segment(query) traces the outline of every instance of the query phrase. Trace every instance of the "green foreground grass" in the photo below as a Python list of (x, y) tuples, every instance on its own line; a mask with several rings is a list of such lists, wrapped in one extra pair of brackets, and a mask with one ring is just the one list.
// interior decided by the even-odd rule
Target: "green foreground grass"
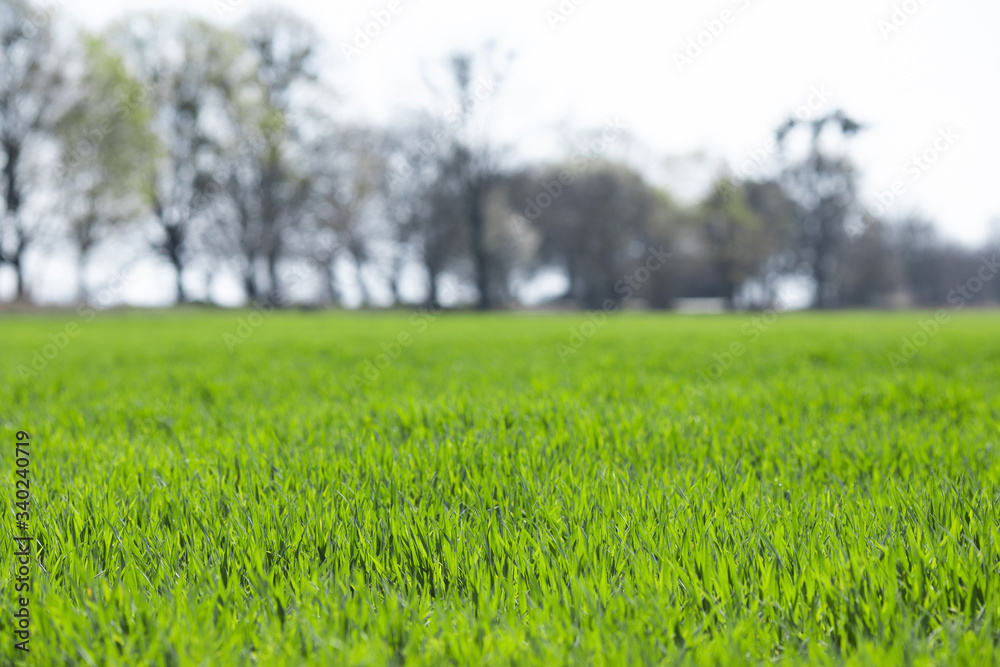
[[(288, 313), (238, 331), (239, 313), (102, 314), (96, 318), (23, 316), (0, 319), (0, 433), (4, 454), (0, 663), (129, 665), (632, 664), (998, 664), (1000, 618), (1000, 314), (955, 313), (905, 364), (888, 360), (930, 314), (786, 314), (758, 327), (749, 315), (714, 317), (627, 315), (612, 318), (575, 350), (570, 331), (589, 321), (585, 315), (422, 316)], [(15, 654), (12, 638), (15, 432), (31, 433), (31, 532), (37, 536), (38, 563), (33, 570), (31, 654)], [(34, 356), (72, 321), (78, 334), (39, 372), (28, 372)], [(382, 348), (403, 333), (412, 342), (370, 383)], [(736, 342), (744, 349), (725, 370), (713, 366)]]

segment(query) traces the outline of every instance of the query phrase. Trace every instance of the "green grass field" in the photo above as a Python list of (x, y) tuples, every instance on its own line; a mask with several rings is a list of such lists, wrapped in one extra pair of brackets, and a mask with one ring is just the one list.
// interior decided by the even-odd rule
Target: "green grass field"
[[(931, 314), (787, 314), (754, 323), (752, 314), (706, 317), (622, 314), (591, 331), (587, 315), (366, 315), (286, 313), (241, 328), (246, 311), (5, 317), (0, 323), (0, 435), (4, 447), (2, 663), (106, 665), (657, 664), (998, 664), (1000, 637), (1000, 313), (954, 313), (934, 330)], [(38, 563), (32, 570), (30, 655), (14, 652), (15, 433), (30, 432), (31, 518)]]

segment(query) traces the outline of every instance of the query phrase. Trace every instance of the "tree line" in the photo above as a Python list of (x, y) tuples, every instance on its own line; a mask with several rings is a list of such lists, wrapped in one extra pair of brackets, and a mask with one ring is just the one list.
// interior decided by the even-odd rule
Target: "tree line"
[[(464, 286), (468, 306), (483, 309), (516, 307), (521, 286), (547, 271), (562, 276), (567, 289), (553, 303), (566, 307), (599, 308), (609, 300), (669, 309), (685, 298), (712, 298), (731, 308), (770, 308), (785, 280), (800, 279), (811, 285), (814, 308), (939, 306), (996, 256), (997, 241), (972, 249), (942, 239), (928, 219), (912, 216), (893, 217), (859, 201), (858, 175), (846, 148), (864, 126), (841, 111), (810, 118), (793, 117), (775, 130), (776, 151), (758, 178), (737, 178), (723, 170), (700, 201), (684, 204), (609, 149), (628, 129), (613, 118), (564, 160), (529, 164), (490, 138), (487, 114), (480, 112), (502, 90), (507, 60), (492, 49), (454, 55), (440, 67), (439, 110), (418, 109), (387, 127), (346, 122), (336, 117), (336, 95), (319, 76), (321, 41), (309, 23), (282, 11), (254, 14), (232, 30), (178, 14), (128, 16), (97, 34), (66, 29), (24, 0), (8, 0), (0, 6), (0, 268), (15, 276), (15, 301), (32, 299), (25, 258), (70, 247), (76, 259), (80, 302), (92, 298), (86, 275), (98, 246), (114, 243), (135, 260), (154, 256), (173, 269), (177, 303), (190, 301), (184, 278), (194, 265), (238, 275), (247, 301), (287, 306), (291, 279), (309, 288), (302, 300), (314, 305), (340, 305), (351, 288), (370, 306), (376, 289), (398, 304), (439, 305), (445, 276)], [(962, 303), (994, 303), (1000, 298), (1000, 282), (986, 284)], [(406, 298), (401, 287), (419, 274), (424, 296)], [(645, 271), (649, 253), (668, 259)], [(628, 278), (646, 272), (641, 284)]]

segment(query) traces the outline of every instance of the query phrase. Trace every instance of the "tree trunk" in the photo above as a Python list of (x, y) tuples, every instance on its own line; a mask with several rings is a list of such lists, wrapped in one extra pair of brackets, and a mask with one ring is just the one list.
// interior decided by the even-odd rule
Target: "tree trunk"
[(734, 311), (736, 308), (736, 298), (740, 287), (740, 283), (735, 277), (736, 273), (736, 269), (733, 262), (725, 261), (722, 271), (725, 284), (725, 307), (727, 311)]
[(337, 290), (335, 286), (335, 278), (331, 261), (319, 262), (318, 266), (321, 273), (322, 279), (320, 302), (324, 305), (332, 305), (338, 303), (338, 297)]
[(15, 248), (13, 254), (2, 258), (11, 265), (15, 272), (16, 282), (15, 301), (20, 302), (27, 300), (27, 291), (23, 269), (23, 257), (26, 244), (24, 233), (20, 226), (19, 215), (22, 197), (21, 188), (18, 178), (18, 167), (22, 145), (17, 139), (11, 140), (4, 140), (3, 150), (6, 155), (6, 161), (3, 171), (5, 211), (5, 215), (11, 220), (15, 235)]
[(352, 254), (352, 259), (354, 263), (356, 280), (360, 293), (361, 307), (364, 308), (370, 305), (370, 295), (364, 280), (362, 270), (363, 266), (361, 261), (357, 257)]
[(89, 302), (89, 296), (86, 283), (87, 250), (81, 248), (79, 253), (77, 266), (78, 272), (77, 297), (77, 302), (83, 304)]
[(260, 296), (260, 292), (257, 280), (256, 271), (256, 257), (251, 254), (247, 258), (247, 265), (244, 271), (243, 280), (247, 300), (251, 303), (255, 303), (259, 301)]
[(728, 311), (736, 311), (736, 300), (737, 286), (733, 284), (727, 284), (727, 292), (725, 298), (725, 309)]
[(480, 204), (481, 194), (480, 189), (474, 188), (471, 194), (469, 216), (473, 261), (476, 287), (479, 292), (477, 306), (478, 310), (489, 310), (493, 305), (489, 289), (488, 264), (488, 256), (485, 246), (485, 222)]
[(267, 261), (267, 266), (269, 285), (269, 292), (268, 301), (271, 305), (278, 306), (283, 306), (285, 298), (278, 280), (277, 264), (279, 257), (278, 248), (274, 247), (268, 254)]
[(402, 261), (398, 253), (394, 253), (390, 269), (389, 284), (393, 307), (400, 305), (402, 301), (400, 291), (402, 265)]
[(281, 242), (279, 225), (280, 199), (276, 191), (282, 182), (282, 175), (280, 167), (275, 161), (273, 153), (269, 153), (263, 167), (260, 185), (261, 203), (261, 223), (263, 227), (263, 237), (266, 250), (269, 289), (268, 302), (273, 305), (281, 305), (283, 298), (277, 276), (277, 265), (281, 252)]
[(176, 280), (176, 303), (181, 304), (189, 302), (183, 286), (183, 262), (182, 257), (183, 233), (178, 225), (170, 225), (165, 227), (167, 237), (164, 248), (168, 260), (175, 270)]
[(9, 258), (9, 262), (15, 271), (16, 279), (16, 283), (15, 302), (28, 302), (27, 291), (23, 268), (23, 243), (19, 243), (18, 247), (13, 256)]
[(182, 278), (183, 277), (182, 268), (177, 262), (173, 262), (176, 275), (176, 300), (177, 304), (187, 303), (188, 299), (184, 290)]
[(437, 293), (438, 295), (438, 275), (436, 270), (430, 266), (425, 266), (428, 276), (428, 293), (426, 297), (425, 304), (426, 308), (436, 308), (438, 305)]
[(259, 296), (256, 285), (256, 282), (250, 272), (249, 272), (244, 275), (244, 286), (247, 302), (254, 303), (258, 301)]

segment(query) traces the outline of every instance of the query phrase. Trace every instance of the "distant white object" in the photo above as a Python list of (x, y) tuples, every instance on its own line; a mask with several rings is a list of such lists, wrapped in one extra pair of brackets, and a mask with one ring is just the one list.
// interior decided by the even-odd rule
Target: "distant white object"
[(720, 314), (726, 312), (726, 298), (679, 298), (675, 300), (675, 306), (676, 312), (684, 314)]

